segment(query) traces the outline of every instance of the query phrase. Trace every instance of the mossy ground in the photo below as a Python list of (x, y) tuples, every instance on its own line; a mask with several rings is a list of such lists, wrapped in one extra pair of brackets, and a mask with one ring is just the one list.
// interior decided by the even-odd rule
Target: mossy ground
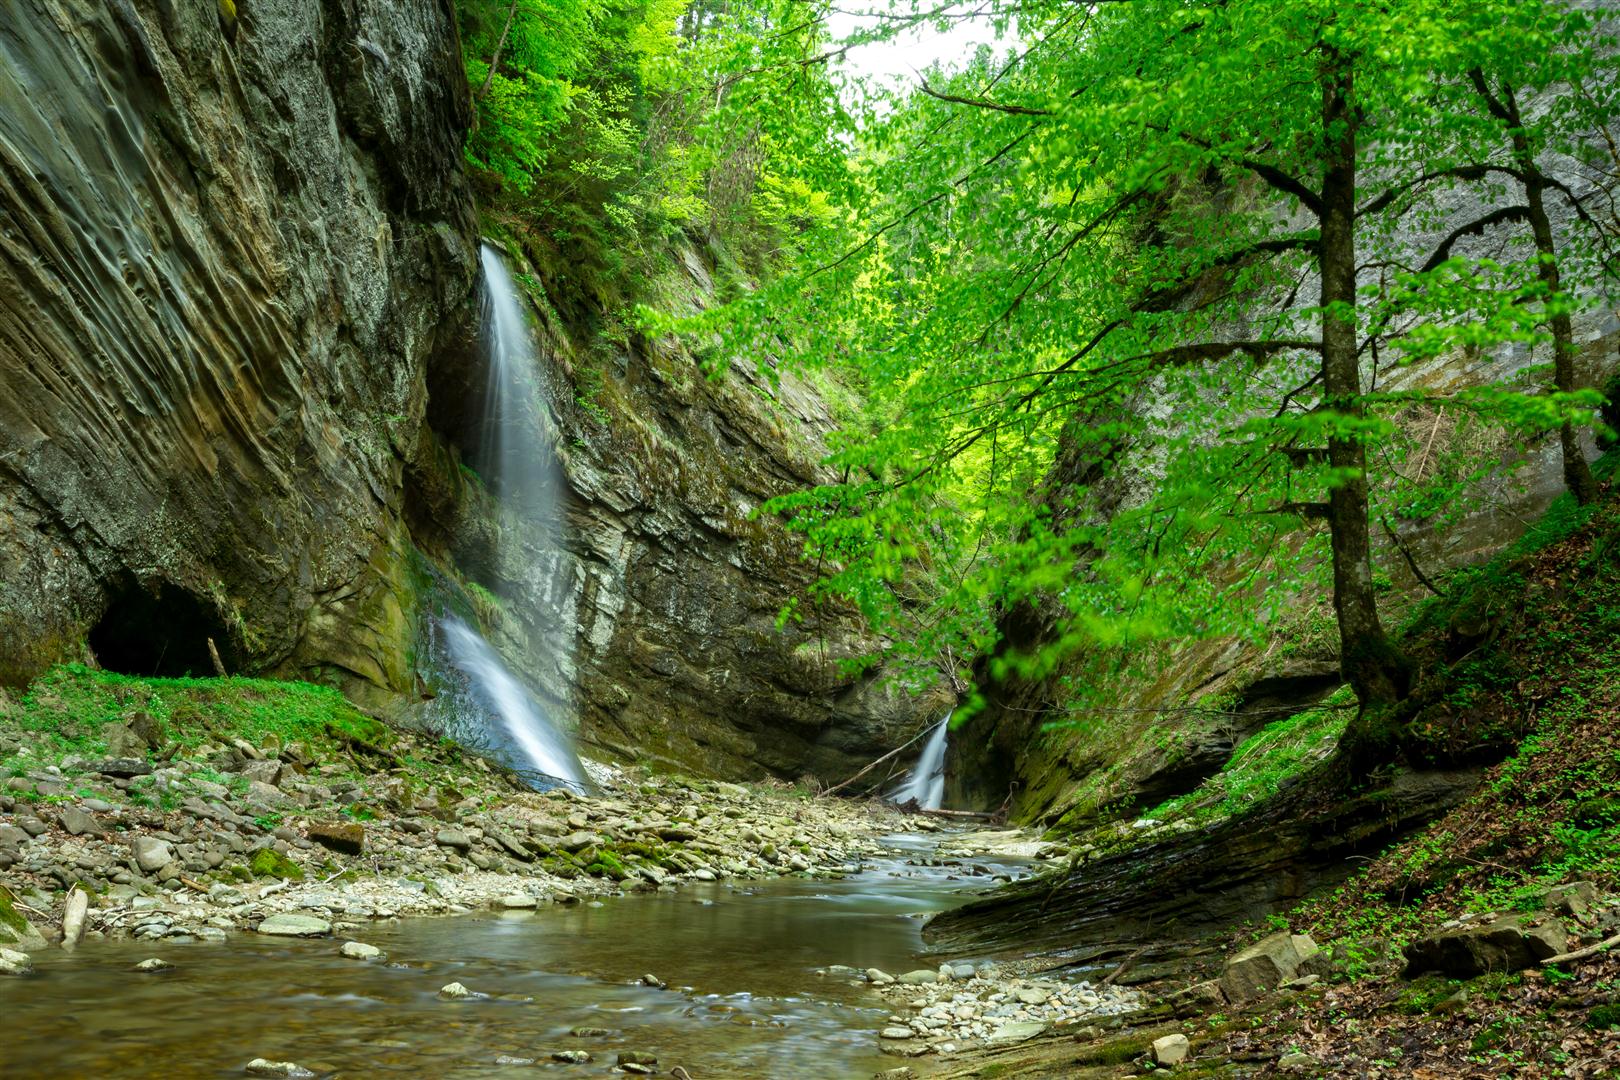
[(360, 713), (336, 689), (300, 682), (241, 678), (141, 678), (69, 664), (50, 669), (22, 693), (0, 701), (0, 726), (29, 736), (26, 746), (0, 761), (0, 768), (17, 767), (16, 757), (106, 753), (105, 727), (125, 721), (138, 712), (146, 712), (183, 751), (223, 738), (241, 738), (260, 746), (270, 740), (325, 745), (352, 739), (383, 746), (390, 740), (387, 726)]

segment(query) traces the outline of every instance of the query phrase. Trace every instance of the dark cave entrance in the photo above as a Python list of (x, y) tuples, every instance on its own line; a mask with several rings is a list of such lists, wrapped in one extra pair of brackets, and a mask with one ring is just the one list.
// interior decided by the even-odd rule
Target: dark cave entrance
[(113, 587), (107, 609), (88, 635), (89, 646), (103, 670), (143, 677), (213, 676), (216, 672), (207, 642), (212, 639), (228, 671), (232, 670), (234, 651), (231, 634), (216, 610), (188, 591), (163, 583), (147, 588), (129, 579)]

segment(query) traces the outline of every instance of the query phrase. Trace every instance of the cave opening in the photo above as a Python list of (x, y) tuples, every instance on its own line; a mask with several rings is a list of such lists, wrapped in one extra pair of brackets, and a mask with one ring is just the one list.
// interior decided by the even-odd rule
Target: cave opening
[(233, 650), (231, 633), (215, 608), (185, 589), (160, 583), (149, 588), (130, 579), (113, 586), (106, 610), (87, 636), (89, 647), (103, 669), (122, 674), (144, 677), (212, 676), (217, 672), (207, 644), (212, 639), (228, 671), (232, 670)]

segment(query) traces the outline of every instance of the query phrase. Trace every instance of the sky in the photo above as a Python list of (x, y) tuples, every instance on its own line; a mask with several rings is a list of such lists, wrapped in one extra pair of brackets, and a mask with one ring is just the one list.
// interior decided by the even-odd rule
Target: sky
[[(855, 47), (846, 56), (839, 67), (848, 74), (869, 76), (889, 84), (916, 85), (921, 72), (937, 61), (952, 67), (970, 57), (979, 44), (995, 42), (988, 19), (960, 20), (943, 34), (930, 25), (913, 28), (897, 39)], [(884, 0), (840, 0), (830, 23), (831, 35), (839, 39), (858, 30), (869, 30), (881, 25), (880, 20), (860, 13), (889, 10)]]

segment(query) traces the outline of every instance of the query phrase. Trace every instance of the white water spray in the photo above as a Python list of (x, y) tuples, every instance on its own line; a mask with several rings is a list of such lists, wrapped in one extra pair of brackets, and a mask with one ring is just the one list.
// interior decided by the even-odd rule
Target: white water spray
[(466, 676), (469, 689), (480, 706), (501, 723), (506, 741), (521, 760), (515, 763), (521, 772), (536, 774), (530, 779), (552, 783), (561, 783), (583, 794), (589, 781), (569, 741), (549, 720), (540, 705), (501, 660), (497, 653), (477, 632), (456, 617), (446, 617), (441, 624), (449, 660)]
[(922, 810), (939, 810), (943, 801), (945, 781), (945, 759), (951, 713), (948, 714), (934, 727), (915, 766), (907, 778), (891, 797), (895, 803), (902, 804), (915, 800)]
[[(476, 462), (490, 490), (498, 496), (504, 510), (522, 522), (516, 545), (501, 554), (506, 561), (530, 559), (542, 584), (539, 595), (501, 598), (527, 612), (540, 612), (546, 593), (551, 593), (562, 544), (562, 477), (552, 447), (552, 433), (539, 385), (539, 360), (514, 281), (497, 251), (487, 244), (480, 249), (487, 299), (485, 338), (488, 355), (488, 381)], [(505, 751), (513, 766), (539, 783), (561, 783), (583, 792), (589, 783), (567, 735), (560, 731), (541, 704), (477, 630), (452, 615), (440, 620), (444, 658), (463, 676), (465, 690), (450, 707), (464, 714), (457, 720), (472, 742), (484, 741), (473, 728), (480, 716), (498, 751)], [(533, 659), (562, 669), (567, 640), (562, 633), (550, 634)]]

